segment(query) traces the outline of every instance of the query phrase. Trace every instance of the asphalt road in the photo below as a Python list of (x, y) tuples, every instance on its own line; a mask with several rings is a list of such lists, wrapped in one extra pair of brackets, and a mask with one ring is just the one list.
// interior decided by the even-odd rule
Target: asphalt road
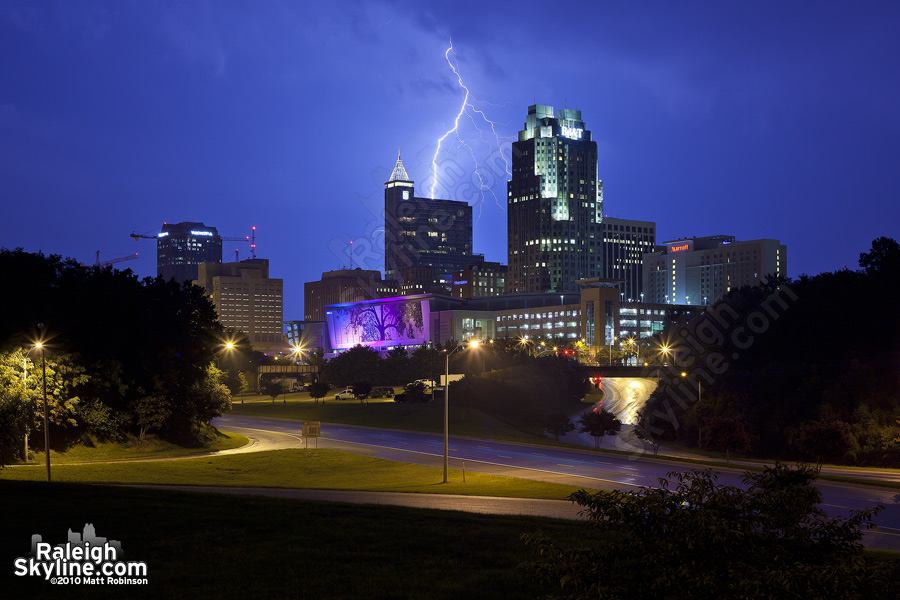
[[(601, 454), (588, 450), (569, 449), (451, 437), (449, 451), (451, 468), (461, 469), (464, 462), (466, 470), (604, 489), (634, 490), (641, 486), (657, 486), (659, 478), (671, 471), (686, 471), (692, 467), (681, 463), (631, 455)], [(441, 435), (323, 423), (319, 447), (339, 449), (399, 461), (441, 467), (443, 458), (443, 440)], [(900, 494), (896, 490), (830, 482), (819, 482), (825, 510), (833, 516), (845, 516), (850, 511), (882, 504), (886, 507), (875, 519), (878, 528), (865, 534), (867, 546), (900, 550)], [(280, 434), (287, 440), (296, 440), (301, 426), (295, 421), (228, 415), (213, 423), (218, 427), (254, 438), (254, 431), (269, 436)], [(720, 469), (716, 472), (720, 483), (738, 486), (742, 484), (740, 470)], [(458, 509), (467, 510), (464, 503)]]

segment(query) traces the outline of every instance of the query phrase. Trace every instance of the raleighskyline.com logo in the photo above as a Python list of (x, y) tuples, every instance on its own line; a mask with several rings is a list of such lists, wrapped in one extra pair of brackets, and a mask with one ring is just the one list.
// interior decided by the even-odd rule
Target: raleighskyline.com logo
[(147, 585), (147, 563), (134, 561), (125, 562), (121, 542), (97, 536), (93, 524), (85, 524), (82, 534), (69, 530), (66, 542), (54, 546), (42, 540), (42, 536), (38, 534), (32, 536), (30, 556), (15, 559), (15, 575), (23, 577), (41, 577), (55, 585)]

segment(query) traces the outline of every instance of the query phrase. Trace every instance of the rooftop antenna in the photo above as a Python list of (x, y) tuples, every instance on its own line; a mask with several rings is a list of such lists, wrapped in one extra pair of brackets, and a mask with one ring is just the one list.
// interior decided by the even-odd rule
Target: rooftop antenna
[(251, 258), (254, 259), (256, 258), (255, 251), (256, 247), (255, 240), (255, 236), (256, 226), (252, 226), (251, 230)]
[[(351, 239), (349, 243), (350, 264), (350, 270), (353, 270), (353, 240)], [(398, 156), (399, 158), (399, 154), (398, 152)]]

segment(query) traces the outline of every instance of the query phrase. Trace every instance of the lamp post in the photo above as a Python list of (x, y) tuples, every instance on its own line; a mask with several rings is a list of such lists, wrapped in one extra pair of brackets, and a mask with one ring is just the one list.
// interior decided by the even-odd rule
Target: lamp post
[[(444, 393), (444, 429), (443, 452), (443, 483), (448, 483), (448, 476), (449, 456), (448, 452), (449, 438), (449, 359), (451, 355), (461, 348), (466, 347), (466, 343), (462, 342), (451, 351), (446, 354)], [(477, 348), (479, 343), (476, 339), (468, 344), (473, 348)]]
[(612, 350), (613, 346), (617, 340), (617, 336), (613, 336), (612, 341), (610, 344), (609, 351), (610, 352), (609, 357), (609, 364), (611, 367), (612, 363)]
[[(47, 398), (45, 349), (41, 340), (35, 343), (35, 348), (41, 350), (42, 362), (43, 398), (43, 410), (44, 440), (46, 465), (47, 483), (51, 482), (50, 450), (49, 435), (48, 403)], [(41, 331), (41, 338), (43, 338), (43, 323), (39, 323), (38, 327)]]
[[(663, 364), (667, 363), (668, 359), (668, 355), (670, 352), (668, 345), (662, 345), (660, 351), (663, 356), (662, 362)], [(657, 372), (657, 379), (659, 383), (660, 377), (660, 370), (658, 365)]]

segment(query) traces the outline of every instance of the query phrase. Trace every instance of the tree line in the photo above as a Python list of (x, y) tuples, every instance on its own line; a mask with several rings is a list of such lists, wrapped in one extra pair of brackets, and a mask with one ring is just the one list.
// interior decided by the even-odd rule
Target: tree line
[[(4, 249), (0, 251), (0, 271), (15, 287), (0, 297), (0, 425), (0, 451), (4, 463), (24, 455), (26, 435), (32, 447), (43, 448), (42, 400), (44, 383), (42, 361), (46, 359), (46, 378), (52, 448), (61, 449), (79, 440), (94, 439), (108, 440), (154, 432), (178, 443), (195, 443), (204, 435), (203, 425), (229, 408), (232, 395), (222, 381), (222, 374), (214, 365), (224, 334), (211, 304), (200, 288), (157, 278), (138, 279), (130, 270), (117, 271), (109, 267), (89, 267), (59, 256)], [(44, 347), (34, 348), (39, 340)]]
[[(658, 388), (643, 410), (641, 422), (664, 438), (718, 450), (742, 451), (765, 457), (876, 466), (900, 466), (900, 318), (900, 244), (885, 237), (876, 239), (869, 250), (860, 254), (858, 271), (846, 269), (790, 280), (769, 281), (766, 285), (734, 291), (720, 301), (745, 316), (765, 303), (770, 295), (788, 288), (795, 299), (778, 317), (756, 324), (759, 329), (748, 346), (747, 337), (724, 335), (719, 349), (728, 364), (722, 373), (682, 386), (676, 373)], [(699, 333), (697, 319), (709, 318), (703, 312), (690, 323), (676, 323), (665, 331), (662, 339), (678, 339), (681, 331)], [(671, 393), (680, 389), (688, 408), (676, 418), (654, 418), (675, 406)], [(679, 364), (694, 365), (710, 360), (711, 353), (697, 352), (676, 359), (675, 371)]]

